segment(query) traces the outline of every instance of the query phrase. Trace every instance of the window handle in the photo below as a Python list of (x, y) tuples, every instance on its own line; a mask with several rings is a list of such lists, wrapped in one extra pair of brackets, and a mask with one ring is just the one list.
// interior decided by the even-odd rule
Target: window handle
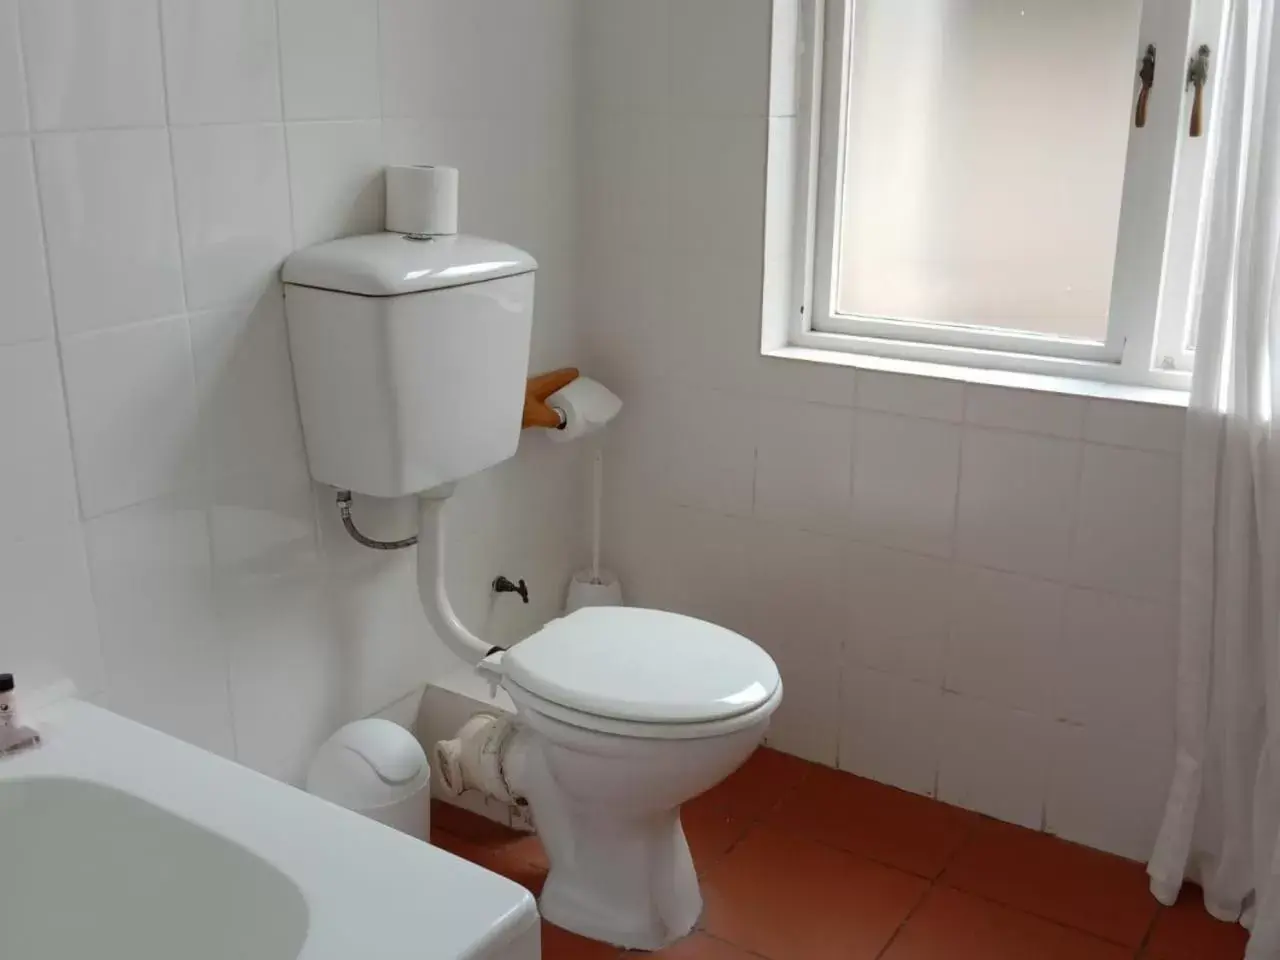
[(1138, 96), (1135, 114), (1135, 127), (1140, 128), (1145, 127), (1147, 122), (1148, 104), (1152, 87), (1154, 86), (1157, 49), (1154, 44), (1148, 44), (1139, 72), (1141, 87)]
[(1196, 54), (1191, 58), (1188, 69), (1187, 82), (1188, 89), (1194, 87), (1194, 97), (1191, 112), (1189, 132), (1190, 137), (1195, 138), (1202, 137), (1204, 128), (1203, 113), (1203, 93), (1208, 77), (1210, 50), (1209, 45), (1201, 45)]

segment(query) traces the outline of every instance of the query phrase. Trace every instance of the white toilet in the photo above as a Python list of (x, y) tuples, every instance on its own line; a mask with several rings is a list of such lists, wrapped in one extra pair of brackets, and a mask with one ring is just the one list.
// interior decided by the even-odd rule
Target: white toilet
[(690, 932), (702, 910), (698, 883), (679, 818), (679, 806), (732, 774), (759, 744), (783, 695), (779, 671), (765, 651), (733, 631), (677, 614), (630, 608), (585, 608), (553, 622), (506, 652), (471, 635), (452, 611), (445, 589), (443, 509), (455, 482), (508, 458), (518, 445), (531, 330), (534, 260), (506, 245), (459, 235), (419, 243), (394, 233), (335, 241), (294, 254), (284, 268), (287, 314), (298, 395), (312, 474), (321, 483), (374, 496), (420, 496), (419, 593), (432, 626), (451, 649), (511, 695), (517, 717), (479, 715), (434, 751), (443, 780), (453, 790), (477, 789), (508, 802), (527, 804), (552, 866), (539, 904), (547, 920), (578, 933), (628, 948), (657, 949)]

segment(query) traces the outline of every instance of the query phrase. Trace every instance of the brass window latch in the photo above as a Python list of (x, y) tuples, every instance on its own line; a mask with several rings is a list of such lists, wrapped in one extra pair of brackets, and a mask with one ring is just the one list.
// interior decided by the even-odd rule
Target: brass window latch
[(1189, 62), (1187, 78), (1187, 89), (1194, 89), (1194, 96), (1191, 111), (1189, 135), (1194, 138), (1202, 137), (1204, 129), (1203, 108), (1203, 95), (1208, 76), (1211, 48), (1206, 44), (1200, 46)]
[(1138, 96), (1135, 112), (1135, 127), (1140, 128), (1145, 127), (1147, 122), (1148, 106), (1151, 91), (1154, 85), (1157, 51), (1155, 44), (1148, 44), (1139, 71), (1141, 86)]

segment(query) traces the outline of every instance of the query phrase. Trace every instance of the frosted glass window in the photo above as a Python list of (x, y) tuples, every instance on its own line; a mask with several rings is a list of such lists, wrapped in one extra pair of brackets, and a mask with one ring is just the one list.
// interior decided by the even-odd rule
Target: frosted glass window
[(853, 25), (834, 304), (839, 315), (997, 328), (1092, 341), (1106, 340), (1131, 113), (1142, 0), (855, 0)]

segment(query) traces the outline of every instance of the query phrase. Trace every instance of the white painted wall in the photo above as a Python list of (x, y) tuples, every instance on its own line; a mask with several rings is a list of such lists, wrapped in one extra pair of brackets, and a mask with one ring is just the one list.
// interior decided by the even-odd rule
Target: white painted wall
[[(381, 166), (387, 161), (454, 163), (464, 169), (463, 228), (525, 246), (541, 260), (532, 368), (539, 370), (576, 361), (573, 77), (576, 21), (572, 0), (179, 0), (0, 0), (0, 503), (0, 664), (28, 688), (62, 673), (114, 709), (281, 778), (297, 780), (313, 748), (338, 725), (400, 698), (450, 662), (419, 611), (413, 553), (382, 556), (355, 546), (337, 525), (329, 491), (311, 486), (304, 458), (275, 271), (292, 248), (381, 226)], [(457, 542), (450, 572), (461, 613), (474, 628), (509, 641), (550, 615), (581, 552), (581, 454), (530, 436), (515, 460), (465, 484), (453, 508)], [(357, 503), (357, 514), (373, 535), (404, 536), (415, 527), (413, 503)], [(529, 579), (536, 602), (527, 610), (489, 606), (488, 583), (499, 572)]]
[(763, 643), (780, 662), (788, 691), (770, 740), (782, 749), (1006, 819), (1137, 857), (1147, 854), (1164, 797), (1171, 758), (1174, 604), (1182, 416), (1178, 411), (768, 360), (759, 356), (769, 70), (770, 0), (590, 0), (584, 18), (581, 311), (594, 369), (616, 383), (628, 403), (611, 438), (606, 554), (637, 603), (681, 610), (735, 627)]

